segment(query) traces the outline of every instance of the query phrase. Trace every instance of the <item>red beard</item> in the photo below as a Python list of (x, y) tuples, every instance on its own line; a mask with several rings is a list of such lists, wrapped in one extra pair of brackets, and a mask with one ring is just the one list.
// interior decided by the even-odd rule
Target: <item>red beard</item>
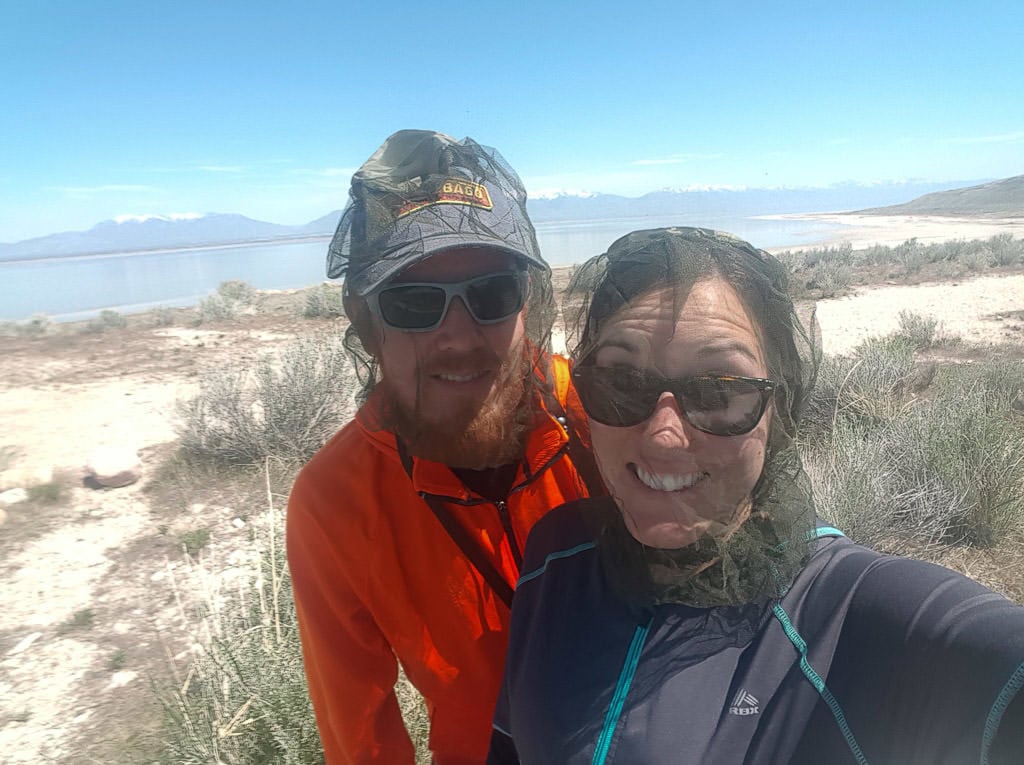
[[(379, 385), (383, 400), (384, 427), (394, 432), (404, 441), (412, 455), (454, 467), (480, 470), (515, 462), (523, 456), (526, 432), (533, 418), (530, 391), (526, 383), (531, 373), (531, 364), (524, 350), (513, 354), (500, 366), (495, 385), (483, 401), (468, 400), (440, 411), (423, 404), (418, 394), (416, 403), (407, 407), (387, 384), (386, 377)], [(473, 359), (447, 357), (433, 360), (429, 366), (418, 370), (420, 380), (453, 368), (473, 367)], [(485, 362), (496, 361), (492, 355)]]

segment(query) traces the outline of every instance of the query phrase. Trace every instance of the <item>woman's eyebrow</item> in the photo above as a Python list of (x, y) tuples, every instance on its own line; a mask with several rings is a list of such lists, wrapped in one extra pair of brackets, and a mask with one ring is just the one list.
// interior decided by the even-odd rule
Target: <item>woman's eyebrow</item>
[(697, 354), (700, 358), (711, 356), (735, 352), (745, 356), (756, 363), (760, 363), (761, 360), (753, 349), (746, 344), (738, 341), (723, 341), (704, 346), (699, 349)]
[(609, 348), (617, 348), (628, 352), (635, 353), (639, 351), (640, 347), (637, 343), (633, 342), (626, 338), (618, 337), (613, 337), (601, 343), (598, 350), (603, 350)]

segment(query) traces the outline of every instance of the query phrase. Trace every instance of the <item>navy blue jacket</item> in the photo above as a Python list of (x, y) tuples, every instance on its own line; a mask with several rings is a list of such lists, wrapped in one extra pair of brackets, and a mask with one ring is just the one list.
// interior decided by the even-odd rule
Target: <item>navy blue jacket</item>
[(489, 762), (558, 763), (829, 763), (1024, 763), (1024, 649), (1024, 609), (953, 571), (918, 561), (884, 556), (849, 542), (835, 529), (819, 529), (814, 553), (780, 602), (709, 608), (659, 604), (640, 616), (614, 597), (602, 569), (587, 512), (615, 512), (605, 497), (563, 505), (542, 519), (531, 532), (514, 603), (505, 678), (498, 704)]

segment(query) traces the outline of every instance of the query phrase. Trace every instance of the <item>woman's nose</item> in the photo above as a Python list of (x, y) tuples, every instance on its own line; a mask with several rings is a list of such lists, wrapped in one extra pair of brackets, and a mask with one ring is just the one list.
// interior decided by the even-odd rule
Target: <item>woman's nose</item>
[(665, 391), (660, 395), (650, 418), (646, 421), (645, 428), (648, 437), (654, 446), (666, 449), (688, 448), (698, 432), (686, 419), (681, 410), (677, 401), (672, 393)]

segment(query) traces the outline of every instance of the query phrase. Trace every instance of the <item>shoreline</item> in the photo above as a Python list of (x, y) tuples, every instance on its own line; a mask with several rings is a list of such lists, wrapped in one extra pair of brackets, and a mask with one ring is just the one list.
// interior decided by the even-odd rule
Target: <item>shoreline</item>
[(1017, 238), (1024, 238), (1024, 218), (992, 218), (907, 215), (886, 216), (836, 212), (819, 213), (794, 213), (753, 216), (762, 220), (787, 220), (825, 223), (837, 227), (835, 231), (814, 241), (791, 247), (767, 248), (772, 253), (830, 247), (849, 242), (855, 250), (878, 246), (894, 247), (912, 239), (924, 244), (932, 244), (946, 241), (987, 239), (1000, 234), (1009, 234)]
[[(933, 244), (946, 241), (987, 240), (994, 236), (1006, 234), (1024, 240), (1024, 218), (987, 218), (901, 215), (897, 216), (881, 216), (839, 212), (815, 212), (811, 213), (786, 213), (749, 216), (748, 220), (805, 223), (827, 230), (806, 232), (804, 240), (792, 245), (763, 248), (772, 253), (795, 252), (833, 247), (849, 244), (855, 251), (877, 246), (895, 247), (909, 240), (916, 240), (922, 244)], [(38, 314), (57, 324), (74, 323), (95, 318), (104, 310), (112, 310), (124, 315), (135, 315), (165, 308), (175, 309), (194, 307), (211, 293), (109, 305), (69, 311), (37, 311), (13, 319), (17, 312), (0, 319), (0, 324), (26, 324)], [(206, 245), (168, 250), (145, 250), (123, 255), (128, 258), (141, 257), (170, 252), (214, 252), (261, 244), (270, 246), (307, 244), (324, 240), (320, 236), (260, 242)], [(0, 267), (48, 263), (57, 264), (120, 257), (117, 253), (107, 253), (0, 262)], [(303, 289), (323, 283), (322, 277), (305, 286), (277, 288), (287, 290)], [(552, 268), (573, 267), (559, 260)], [(541, 231), (552, 222), (543, 222), (537, 225)]]
[(224, 242), (143, 249), (116, 250), (58, 255), (42, 255), (0, 259), (0, 266), (8, 264), (15, 265), (51, 261), (67, 261), (122, 257), (130, 257), (181, 252), (213, 251), (263, 245), (280, 245), (299, 244), (320, 241), (327, 241), (332, 237), (331, 233), (290, 237), (277, 237), (239, 241)]

